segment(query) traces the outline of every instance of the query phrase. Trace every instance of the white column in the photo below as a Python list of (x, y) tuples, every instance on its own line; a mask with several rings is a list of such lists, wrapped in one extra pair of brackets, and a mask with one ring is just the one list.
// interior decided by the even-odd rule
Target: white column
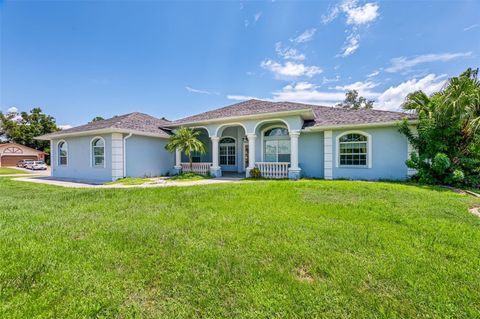
[(177, 148), (175, 152), (175, 166), (174, 168), (178, 170), (182, 169), (181, 168), (181, 153), (180, 149)]
[(123, 167), (123, 156), (124, 158), (123, 151), (123, 135), (120, 133), (112, 133), (111, 148), (112, 146), (112, 181), (125, 177), (123, 175), (124, 170)]
[(293, 132), (289, 132), (291, 145), (291, 159), (290, 168), (293, 170), (299, 170), (299, 166), (298, 165), (299, 161), (298, 154), (298, 141), (300, 133), (301, 132), (295, 131), (291, 131)]
[(256, 156), (255, 151), (255, 147), (256, 135), (254, 134), (247, 134), (248, 141), (249, 145), (249, 165), (248, 169), (253, 169), (255, 166)]
[(324, 179), (330, 180), (333, 179), (333, 144), (332, 137), (333, 135), (331, 130), (329, 131), (324, 131)]
[(211, 137), (212, 147), (212, 169), (218, 169), (219, 167), (219, 142), (220, 138), (215, 136), (213, 137)]

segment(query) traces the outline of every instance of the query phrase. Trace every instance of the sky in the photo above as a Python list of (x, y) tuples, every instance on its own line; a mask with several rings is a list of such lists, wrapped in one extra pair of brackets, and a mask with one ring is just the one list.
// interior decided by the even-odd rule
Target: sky
[(377, 2), (348, 0), (325, 2), (278, 1), (206, 2), (112, 1), (0, 1), (0, 111), (16, 110), (27, 111), (34, 107), (41, 107), (44, 112), (55, 117), (58, 124), (67, 127), (86, 123), (96, 116), (109, 117), (136, 111), (172, 120), (253, 98), (275, 101), (289, 101), (333, 106), (343, 99), (346, 90), (355, 89), (362, 95), (375, 101), (375, 109), (399, 110), (406, 95), (412, 91), (423, 90), (429, 94), (440, 89), (448, 78), (459, 74), (469, 67), (480, 68), (480, 1), (395, 1)]

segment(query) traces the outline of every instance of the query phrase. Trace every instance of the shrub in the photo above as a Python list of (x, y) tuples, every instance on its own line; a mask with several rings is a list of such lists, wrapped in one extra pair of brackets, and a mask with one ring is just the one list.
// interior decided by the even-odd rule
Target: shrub
[(261, 172), (259, 168), (256, 167), (251, 170), (250, 171), (250, 177), (256, 179), (257, 179), (261, 177)]

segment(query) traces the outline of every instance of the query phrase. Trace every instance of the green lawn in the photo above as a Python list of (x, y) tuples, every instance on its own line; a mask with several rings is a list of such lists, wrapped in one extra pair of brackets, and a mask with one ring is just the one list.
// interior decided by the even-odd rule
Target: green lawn
[(479, 318), (480, 311), (480, 219), (468, 213), (467, 207), (480, 205), (480, 201), (445, 190), (399, 184), (338, 181), (265, 181), (203, 186), (138, 189), (71, 189), (19, 182), (0, 178), (0, 318), (314, 318)]
[(0, 175), (20, 174), (28, 174), (29, 172), (13, 168), (4, 167), (0, 167)]
[[(195, 181), (200, 180), (212, 178), (209, 176), (196, 174), (194, 173), (185, 173), (169, 177), (157, 177), (159, 178), (163, 178), (167, 180), (179, 182)], [(111, 185), (117, 184), (128, 185), (141, 185), (147, 183), (155, 182), (156, 177), (136, 178), (127, 178), (123, 178), (113, 182), (105, 183)]]

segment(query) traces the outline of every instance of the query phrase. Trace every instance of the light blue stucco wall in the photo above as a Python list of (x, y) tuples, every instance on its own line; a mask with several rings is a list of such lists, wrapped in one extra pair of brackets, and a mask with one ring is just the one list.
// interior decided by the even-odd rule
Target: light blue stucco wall
[(302, 170), (301, 175), (302, 177), (317, 178), (324, 178), (324, 136), (323, 132), (314, 132), (308, 133), (303, 131), (299, 137), (299, 165)]
[(372, 143), (372, 168), (344, 168), (337, 166), (337, 137), (348, 130), (339, 130), (333, 131), (333, 179), (339, 179), (343, 178), (350, 179), (375, 180), (383, 179), (396, 180), (405, 180), (407, 177), (407, 168), (405, 164), (408, 155), (408, 142), (405, 136), (398, 132), (398, 127), (390, 127), (386, 128), (380, 128), (362, 129), (361, 131), (365, 132), (371, 135)]
[(169, 140), (152, 137), (134, 135), (126, 140), (126, 177), (133, 177), (156, 176), (163, 176), (172, 171), (175, 161), (175, 155), (165, 150), (165, 146)]
[(58, 144), (60, 140), (57, 139), (52, 141), (53, 145), (52, 156), (52, 177), (78, 179), (95, 181), (100, 182), (112, 181), (112, 173), (111, 162), (112, 158), (111, 149), (111, 137), (110, 133), (105, 135), (98, 135), (104, 138), (105, 142), (105, 167), (91, 167), (91, 141), (95, 136), (72, 137), (61, 139), (67, 142), (68, 148), (68, 162), (66, 166), (62, 165), (58, 165)]

